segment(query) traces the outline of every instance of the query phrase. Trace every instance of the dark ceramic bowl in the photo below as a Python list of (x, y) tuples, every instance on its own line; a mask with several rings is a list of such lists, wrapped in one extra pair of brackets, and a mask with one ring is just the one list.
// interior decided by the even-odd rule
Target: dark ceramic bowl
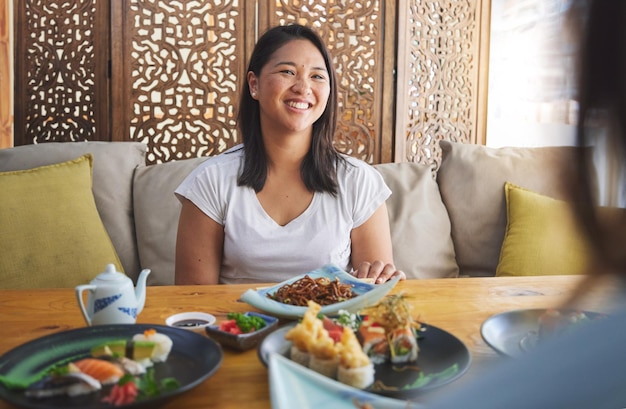
[(245, 315), (252, 316), (256, 316), (261, 318), (265, 321), (266, 326), (256, 331), (249, 333), (237, 335), (219, 330), (219, 325), (212, 325), (205, 327), (206, 332), (208, 336), (223, 346), (229, 348), (243, 351), (253, 348), (270, 333), (275, 329), (278, 323), (278, 318), (255, 312), (246, 312)]

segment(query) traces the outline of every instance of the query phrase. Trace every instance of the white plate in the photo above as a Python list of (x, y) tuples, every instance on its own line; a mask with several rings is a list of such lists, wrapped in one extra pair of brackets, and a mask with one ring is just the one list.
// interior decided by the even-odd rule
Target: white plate
[(270, 287), (259, 289), (249, 289), (242, 294), (241, 300), (258, 309), (274, 316), (294, 319), (302, 317), (309, 307), (303, 306), (294, 306), (275, 301), (266, 296), (272, 294), (284, 285), (292, 283), (307, 275), (312, 278), (326, 277), (332, 280), (338, 278), (342, 284), (349, 284), (353, 286), (352, 291), (359, 295), (351, 299), (322, 307), (320, 313), (327, 315), (336, 314), (340, 309), (356, 313), (365, 308), (374, 304), (383, 298), (399, 281), (399, 276), (382, 284), (372, 284), (366, 283), (347, 273), (335, 265), (329, 264), (321, 268), (285, 281)]
[(273, 409), (312, 408), (356, 409), (355, 401), (361, 405), (368, 404), (375, 408), (398, 409), (410, 409), (423, 408), (424, 406), (404, 400), (394, 399), (370, 393), (342, 384), (302, 366), (294, 362), (278, 353), (272, 353), (269, 358), (269, 373), (270, 397)]

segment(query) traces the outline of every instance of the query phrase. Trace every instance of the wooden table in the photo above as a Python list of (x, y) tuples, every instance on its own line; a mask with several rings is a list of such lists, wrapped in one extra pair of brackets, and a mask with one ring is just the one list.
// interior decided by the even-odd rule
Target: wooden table
[[(469, 347), (472, 355), (472, 364), (469, 371), (457, 382), (468, 382), (495, 361), (502, 359), (481, 339), (480, 328), (483, 321), (493, 314), (514, 309), (559, 307), (566, 299), (582, 278), (571, 276), (518, 277), (411, 280), (401, 282), (391, 291), (409, 293), (421, 321), (441, 328), (457, 336)], [(0, 290), (0, 355), (29, 340), (56, 332), (85, 326), (72, 289), (50, 289), (46, 290)], [(168, 402), (164, 408), (270, 408), (268, 378), (267, 370), (258, 359), (255, 349), (242, 352), (225, 350), (222, 365), (214, 375), (194, 389)], [(211, 313), (221, 320), (231, 311), (248, 311), (251, 307), (236, 300), (250, 285), (217, 285), (213, 286), (180, 286), (148, 287), (145, 308), (138, 318), (139, 323), (164, 324), (165, 318), (177, 312), (190, 311), (202, 311)], [(585, 298), (583, 308), (598, 311), (608, 311), (609, 306), (605, 304), (611, 286), (601, 286), (593, 289)], [(0, 409), (13, 407), (4, 401), (0, 401)]]

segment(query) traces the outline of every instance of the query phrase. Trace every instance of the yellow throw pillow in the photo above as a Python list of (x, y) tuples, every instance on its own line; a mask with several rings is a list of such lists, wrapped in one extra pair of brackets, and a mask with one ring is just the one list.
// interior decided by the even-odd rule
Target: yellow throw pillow
[(88, 154), (71, 161), (20, 171), (0, 172), (0, 191), (2, 195), (0, 206), (0, 288), (26, 288), (71, 287), (88, 282), (105, 269), (107, 263), (113, 263), (121, 271), (121, 264), (108, 234), (99, 216), (92, 191), (92, 156)]
[(584, 235), (575, 223), (572, 206), (567, 202), (547, 197), (507, 182), (505, 186), (505, 193), (507, 212), (507, 224), (504, 239), (495, 276), (563, 275), (568, 274), (583, 274), (587, 272), (591, 257), (591, 251)]

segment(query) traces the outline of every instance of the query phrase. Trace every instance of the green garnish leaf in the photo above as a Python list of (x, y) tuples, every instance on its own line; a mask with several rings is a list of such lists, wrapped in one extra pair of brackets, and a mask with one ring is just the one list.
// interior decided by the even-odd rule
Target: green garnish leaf
[(137, 380), (137, 384), (139, 393), (139, 399), (144, 399), (161, 395), (162, 393), (174, 390), (180, 387), (179, 383), (174, 377), (163, 378), (160, 382), (155, 379), (154, 374), (154, 368), (150, 367), (147, 371), (145, 375)]

